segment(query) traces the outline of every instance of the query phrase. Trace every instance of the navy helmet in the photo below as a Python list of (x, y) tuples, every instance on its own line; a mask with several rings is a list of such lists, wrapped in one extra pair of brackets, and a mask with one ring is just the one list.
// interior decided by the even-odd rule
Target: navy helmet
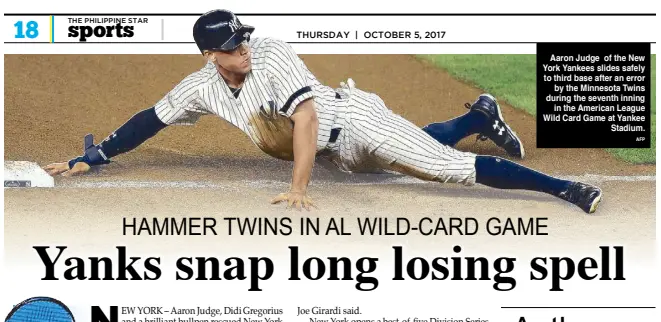
[(196, 22), (193, 28), (193, 33), (194, 39), (199, 49), (202, 53), (206, 50), (221, 51), (231, 51), (238, 47), (244, 41), (249, 41), (251, 33), (256, 29), (251, 26), (242, 24), (235, 14), (227, 10), (212, 10), (202, 15)]

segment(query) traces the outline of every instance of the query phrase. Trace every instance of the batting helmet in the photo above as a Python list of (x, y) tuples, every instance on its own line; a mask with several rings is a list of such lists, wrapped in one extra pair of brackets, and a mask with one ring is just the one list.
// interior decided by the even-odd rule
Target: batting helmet
[(199, 49), (202, 53), (206, 50), (230, 51), (236, 48), (245, 40), (250, 40), (250, 34), (256, 29), (251, 26), (242, 24), (233, 12), (226, 10), (212, 10), (202, 15), (196, 22), (193, 28), (193, 33), (194, 39)]

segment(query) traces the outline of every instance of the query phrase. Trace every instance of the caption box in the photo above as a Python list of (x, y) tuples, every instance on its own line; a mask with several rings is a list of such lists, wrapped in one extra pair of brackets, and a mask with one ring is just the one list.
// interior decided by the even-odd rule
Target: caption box
[(537, 51), (537, 148), (650, 148), (651, 109), (650, 43), (538, 43)]

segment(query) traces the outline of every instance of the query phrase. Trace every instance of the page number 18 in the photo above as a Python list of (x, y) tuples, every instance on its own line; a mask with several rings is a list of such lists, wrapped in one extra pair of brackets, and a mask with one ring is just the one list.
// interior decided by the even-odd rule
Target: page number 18
[(16, 27), (17, 31), (15, 38), (24, 38), (26, 37), (32, 39), (37, 37), (39, 33), (38, 32), (38, 23), (34, 21), (31, 21), (27, 22), (25, 32), (23, 26), (23, 21), (18, 21), (13, 25)]

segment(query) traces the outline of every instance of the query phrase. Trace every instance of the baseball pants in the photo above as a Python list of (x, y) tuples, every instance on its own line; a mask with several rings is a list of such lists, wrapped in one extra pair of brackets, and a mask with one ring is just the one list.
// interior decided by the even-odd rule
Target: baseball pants
[(349, 79), (350, 85), (337, 89), (349, 99), (336, 116), (336, 125), (342, 129), (336, 142), (329, 147), (332, 152), (329, 159), (344, 172), (381, 172), (385, 170), (392, 171), (418, 178), (422, 180), (449, 183), (460, 183), (466, 185), (474, 185), (476, 180), (476, 171), (475, 167), (476, 155), (472, 153), (459, 151), (451, 147), (441, 144), (413, 123), (392, 112), (378, 95), (355, 88)]

